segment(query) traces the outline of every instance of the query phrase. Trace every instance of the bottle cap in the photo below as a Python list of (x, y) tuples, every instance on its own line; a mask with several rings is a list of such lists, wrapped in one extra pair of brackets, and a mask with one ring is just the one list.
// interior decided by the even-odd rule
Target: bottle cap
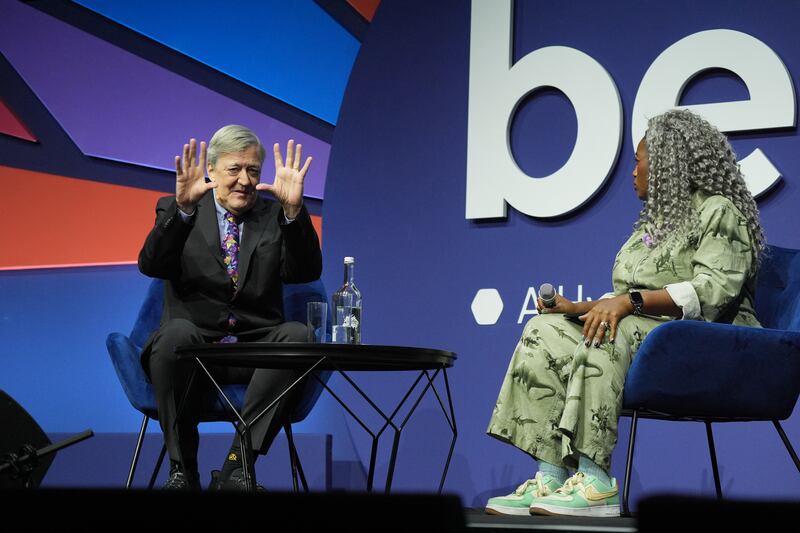
[(353, 264), (355, 261), (354, 257), (348, 256), (344, 258), (344, 263), (347, 264)]

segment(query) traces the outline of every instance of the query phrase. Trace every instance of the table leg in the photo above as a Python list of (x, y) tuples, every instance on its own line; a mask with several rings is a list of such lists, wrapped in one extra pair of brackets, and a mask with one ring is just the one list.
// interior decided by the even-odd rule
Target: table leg
[(253, 480), (254, 474), (254, 470), (247, 460), (251, 451), (251, 444), (249, 434), (249, 426), (234, 406), (233, 404), (213, 377), (208, 369), (198, 357), (194, 359), (204, 372), (218, 393), (218, 397), (222, 398), (230, 410), (238, 420), (238, 424), (234, 424), (234, 428), (240, 435), (240, 441), (242, 445), (242, 465), (245, 483), (245, 490), (250, 491), (254, 490)]
[[(424, 375), (427, 379), (428, 383), (418, 397), (414, 405), (400, 425), (399, 430), (396, 430), (386, 487), (386, 493), (389, 494), (394, 472), (397, 455), (397, 450), (399, 446), (400, 434), (417, 408), (429, 389), (433, 390), (444, 416), (448, 423), (453, 434), (453, 436), (442, 476), (440, 480), (438, 493), (441, 493), (446, 475), (448, 471), (455, 445), (457, 433), (455, 426), (455, 419), (450, 392), (449, 383), (445, 367), (436, 370), (432, 378), (426, 370), (421, 371), (420, 376)], [(434, 383), (441, 370), (443, 372), (445, 384), (451, 415), (449, 418)], [(400, 405), (405, 402), (408, 396), (414, 389), (420, 378), (409, 388), (409, 392)], [(394, 411), (396, 413), (400, 406)]]
[[(245, 421), (207, 368), (200, 359), (196, 357), (195, 360), (200, 367), (204, 372), (216, 390), (218, 394), (225, 402), (230, 410), (238, 420), (238, 424), (234, 426), (236, 430), (240, 435), (240, 441), (242, 444), (242, 464), (245, 483), (245, 487), (247, 491), (254, 491), (256, 487), (255, 480), (255, 473), (254, 464), (249, 464), (247, 459), (253, 451), (249, 430), (250, 426), (272, 409), (295, 387), (300, 383), (322, 363), (327, 359), (323, 356), (300, 377), (296, 380), (273, 401), (268, 406), (255, 416), (250, 424)], [(194, 378), (196, 367), (192, 373), (190, 380), (190, 385)]]
[[(451, 393), (447, 376), (446, 369), (442, 367), (431, 377), (426, 370), (421, 371), (417, 378), (400, 401), (390, 416), (386, 416), (383, 412), (361, 389), (345, 372), (337, 368), (336, 370), (353, 388), (384, 420), (384, 424), (377, 433), (373, 433), (359, 417), (347, 406), (345, 402), (334, 393), (326, 383), (320, 382), (323, 387), (372, 438), (372, 445), (367, 482), (367, 491), (371, 493), (373, 486), (379, 439), (388, 427), (393, 427), (395, 434), (393, 441), (385, 489), (386, 494), (390, 492), (394, 474), (402, 430), (422, 400), (429, 389), (433, 390), (444, 415), (453, 434), (446, 462), (437, 492), (441, 493), (452, 458), (457, 437), (457, 431)], [(399, 427), (394, 423), (394, 419), (402, 407), (414, 391), (424, 375), (427, 379), (428, 383), (417, 398), (413, 406)], [(449, 416), (438, 392), (433, 383), (440, 370), (443, 372), (450, 414)]]
[[(390, 493), (391, 486), (393, 479), (400, 440), (402, 430), (418, 406), (431, 384), (431, 380), (428, 379), (429, 384), (425, 386), (407, 415), (398, 428), (392, 424), (395, 430), (395, 435), (393, 442), (386, 482), (385, 491), (386, 495)], [(426, 371), (421, 371), (414, 383), (413, 383), (404, 397), (398, 405), (390, 418), (392, 421), (406, 401), (418, 384), (423, 376), (426, 375)]]
[[(442, 493), (443, 487), (447, 473), (448, 473), (458, 434), (450, 387), (446, 369), (446, 367), (443, 372), (447, 395), (447, 398), (451, 415), (449, 420), (453, 436), (445, 466), (443, 472), (438, 491), (438, 495)], [(437, 398), (444, 412), (444, 407), (441, 402), (437, 394)]]
[[(317, 376), (313, 376), (319, 381), (321, 385), (339, 404), (372, 438), (372, 445), (369, 469), (367, 480), (367, 492), (371, 492), (372, 490), (377, 454), (377, 446), (378, 440), (375, 434), (370, 429), (347, 405), (330, 387)], [(342, 373), (337, 368), (337, 372)]]

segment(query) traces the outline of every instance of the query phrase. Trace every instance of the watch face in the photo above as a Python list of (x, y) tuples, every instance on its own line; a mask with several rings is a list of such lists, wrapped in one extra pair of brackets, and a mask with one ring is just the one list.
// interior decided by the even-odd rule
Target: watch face
[(642, 313), (643, 305), (643, 299), (641, 293), (637, 292), (630, 292), (629, 295), (632, 304), (634, 308), (632, 313), (635, 315), (639, 315)]

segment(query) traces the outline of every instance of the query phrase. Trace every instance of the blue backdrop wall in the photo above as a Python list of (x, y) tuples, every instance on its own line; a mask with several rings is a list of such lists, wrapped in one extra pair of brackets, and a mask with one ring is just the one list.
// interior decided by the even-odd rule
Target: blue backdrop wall
[[(356, 256), (356, 280), (365, 295), (365, 342), (435, 347), (456, 351), (459, 359), (450, 376), (459, 436), (445, 490), (460, 494), (466, 506), (481, 506), (490, 495), (508, 492), (534, 472), (536, 466), (522, 453), (485, 436), (486, 425), (513, 348), (531, 311), (530, 289), (546, 281), (561, 285), (566, 298), (595, 298), (610, 288), (610, 263), (638, 215), (639, 203), (632, 192), (631, 112), (641, 80), (659, 54), (684, 37), (703, 30), (732, 28), (761, 40), (782, 60), (795, 87), (800, 73), (800, 53), (795, 44), (794, 22), (800, 17), (800, 5), (778, 1), (638, 2), (622, 0), (616, 3), (516, 1), (512, 13), (513, 42), (508, 51), (513, 65), (542, 47), (559, 45), (580, 50), (602, 65), (618, 91), (622, 110), (621, 145), (607, 180), (579, 209), (554, 218), (535, 218), (509, 207), (507, 217), (473, 221), (465, 216), (470, 90), (472, 4), (455, 0), (397, 2), (383, 0), (359, 47), (326, 21), (331, 41), (342, 43), (335, 86), (319, 88), (327, 94), (340, 94), (343, 80), (348, 80), (343, 99), (326, 98), (323, 106), (269, 96), (281, 93), (263, 76), (251, 86), (211, 60), (191, 59), (74, 5), (43, 1), (38, 8), (239, 102), (332, 144), (323, 200), (307, 200), (315, 215), (324, 218), (324, 281), (331, 292), (341, 283), (342, 257)], [(109, 331), (129, 331), (148, 282), (130, 265), (0, 271), (0, 338), (4, 339), (0, 385), (26, 407), (47, 431), (69, 433), (90, 427), (101, 432), (133, 432), (139, 423), (116, 380), (102, 342)], [(0, 135), (0, 164), (163, 192), (173, 188), (170, 173), (132, 164), (112, 163), (80, 154), (2, 54), (0, 96), (40, 140), (39, 144)], [(514, 113), (503, 117), (509, 124), (507, 141), (518, 167), (531, 176), (544, 176), (560, 169), (572, 154), (581, 123), (569, 98), (556, 87), (544, 87), (524, 97)], [(644, 422), (640, 432), (633, 496), (664, 490), (711, 494), (713, 487), (702, 426)], [(774, 498), (800, 495), (800, 480), (782, 475), (792, 466), (769, 424), (731, 424), (716, 430), (724, 490), (732, 496)], [(760, 147), (784, 177), (758, 200), (770, 243), (800, 248), (795, 208), (800, 198), (797, 129), (791, 127), (731, 133), (732, 144), (742, 156)], [(403, 433), (395, 489), (433, 491), (447, 454), (449, 431), (434, 398), (427, 396)], [(325, 397), (300, 431), (332, 434), (334, 463), (334, 486), (362, 489), (370, 442), (364, 432)], [(680, 101), (683, 105), (749, 99), (747, 83), (728, 71), (712, 70), (687, 83)], [(361, 384), (389, 411), (412, 377), (359, 375)], [(800, 443), (800, 419), (796, 414), (785, 426), (791, 440)], [(617, 452), (612, 470), (620, 477), (625, 457)], [(300, 72), (288, 71), (282, 81), (310, 80)], [(475, 299), (481, 289), (492, 289), (489, 304)], [(356, 396), (334, 381), (343, 397), (357, 403)], [(505, 156), (477, 145), (488, 160)], [(389, 459), (381, 449), (379, 475)], [(622, 422), (620, 439), (627, 439), (627, 421)], [(11, 184), (15, 175), (2, 172), (0, 177)], [(83, 3), (102, 11), (102, 1)], [(496, 104), (489, 98), (483, 103), (491, 112)]]
[[(489, 496), (510, 491), (535, 471), (535, 464), (522, 453), (484, 435), (508, 361), (533, 304), (527, 298), (529, 289), (547, 281), (562, 286), (566, 298), (597, 297), (610, 289), (610, 268), (617, 250), (630, 233), (640, 206), (632, 188), (633, 148), (630, 138), (631, 108), (642, 77), (661, 52), (680, 39), (701, 30), (723, 28), (739, 30), (762, 40), (782, 58), (796, 85), (800, 62), (792, 31), (797, 7), (789, 3), (660, 2), (514, 2), (512, 63), (543, 46), (569, 46), (590, 55), (606, 69), (618, 88), (623, 110), (622, 150), (607, 182), (580, 210), (553, 219), (532, 218), (509, 207), (507, 218), (476, 221), (465, 218), (469, 98), (471, 5), (462, 1), (435, 2), (383, 3), (375, 18), (351, 74), (334, 137), (326, 196), (326, 280), (331, 286), (339, 279), (333, 265), (345, 255), (356, 256), (356, 281), (364, 293), (364, 338), (369, 342), (440, 347), (458, 352), (459, 359), (451, 374), (460, 436), (447, 488), (460, 493), (469, 505), (481, 506)], [(645, 423), (637, 447), (641, 458), (633, 478), (633, 496), (662, 489), (709, 494), (714, 490), (702, 425)], [(509, 141), (517, 164), (531, 176), (544, 176), (562, 166), (572, 153), (578, 122), (570, 100), (556, 88), (547, 88), (525, 98), (510, 121)], [(738, 424), (717, 429), (724, 488), (733, 496), (773, 498), (800, 494), (800, 481), (791, 476), (781, 488), (771, 488), (771, 482), (792, 466), (768, 424)], [(798, 248), (795, 205), (800, 197), (796, 128), (773, 131), (732, 135), (733, 146), (743, 156), (760, 146), (785, 178), (759, 201), (762, 217), (770, 243)], [(736, 75), (713, 70), (686, 86), (682, 105), (748, 99), (748, 90)], [(471, 308), (477, 292), (494, 288), (504, 304), (495, 323), (479, 326)], [(442, 448), (411, 437), (406, 445), (427, 457), (443, 453)], [(415, 469), (397, 483), (415, 487), (426, 472)], [(792, 438), (800, 437), (800, 420), (795, 416), (787, 426)], [(624, 464), (623, 454), (616, 453), (613, 470), (620, 477)], [(426, 430), (426, 439), (436, 431), (433, 425)], [(388, 394), (394, 383), (382, 383)], [(626, 421), (620, 438), (627, 439)]]

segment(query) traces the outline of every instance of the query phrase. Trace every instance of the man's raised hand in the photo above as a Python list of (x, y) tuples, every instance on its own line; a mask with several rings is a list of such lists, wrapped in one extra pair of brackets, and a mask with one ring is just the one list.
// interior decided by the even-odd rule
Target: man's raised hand
[(204, 194), (209, 190), (216, 187), (216, 182), (205, 182), (207, 147), (205, 142), (200, 142), (200, 156), (198, 161), (197, 154), (197, 139), (190, 139), (190, 143), (183, 146), (183, 156), (175, 156), (176, 176), (176, 202), (180, 210), (186, 214), (193, 214), (197, 204)]
[(295, 145), (293, 140), (289, 140), (287, 146), (285, 165), (281, 156), (280, 145), (276, 142), (273, 147), (276, 173), (273, 184), (260, 183), (256, 186), (256, 190), (269, 191), (282, 206), (286, 217), (290, 219), (296, 218), (300, 211), (303, 201), (304, 179), (313, 158), (308, 157), (302, 167), (300, 167), (302, 148), (300, 144)]

